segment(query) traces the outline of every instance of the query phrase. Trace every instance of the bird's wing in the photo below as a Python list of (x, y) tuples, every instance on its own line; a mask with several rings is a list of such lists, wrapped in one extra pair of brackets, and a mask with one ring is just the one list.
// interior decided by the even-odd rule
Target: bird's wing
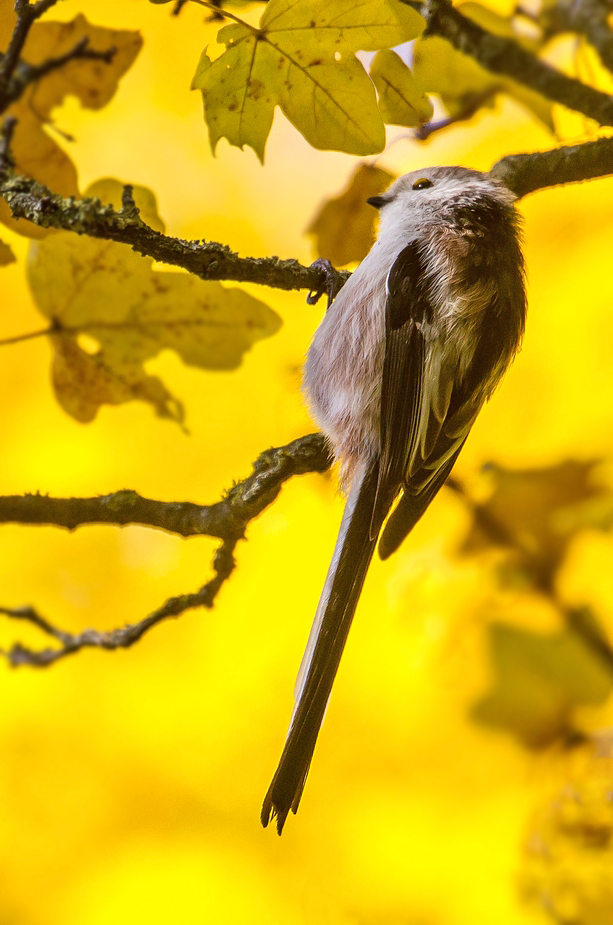
[(385, 527), (379, 548), (380, 555), (385, 558), (396, 549), (424, 512), (447, 477), (462, 447), (483, 400), (472, 390), (466, 390), (459, 384), (458, 359), (449, 349), (435, 320), (437, 294), (428, 272), (422, 245), (413, 240), (400, 252), (389, 273), (387, 283), (385, 350), (382, 378), (380, 427), (381, 453), (377, 493), (371, 526), (371, 537), (376, 536), (401, 488), (405, 492)]
[(453, 386), (452, 370), (448, 369), (442, 347), (433, 330), (434, 294), (422, 245), (413, 240), (400, 252), (389, 273), (387, 283), (385, 346), (381, 391), (380, 437), (381, 449), (378, 487), (371, 529), (371, 537), (378, 533), (391, 505), (408, 478), (422, 467), (438, 438), (448, 410)]

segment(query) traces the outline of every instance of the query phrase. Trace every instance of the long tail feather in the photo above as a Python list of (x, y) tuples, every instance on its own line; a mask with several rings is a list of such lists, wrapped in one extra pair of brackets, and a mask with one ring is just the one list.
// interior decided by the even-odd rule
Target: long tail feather
[(264, 827), (276, 816), (277, 832), (281, 833), (290, 809), (295, 813), (298, 807), (333, 684), (360, 594), (376, 543), (376, 536), (371, 540), (371, 523), (377, 484), (377, 468), (375, 464), (352, 489), (347, 501), (336, 545), (296, 685), (296, 704), (285, 746), (278, 766), (262, 807), (261, 819)]

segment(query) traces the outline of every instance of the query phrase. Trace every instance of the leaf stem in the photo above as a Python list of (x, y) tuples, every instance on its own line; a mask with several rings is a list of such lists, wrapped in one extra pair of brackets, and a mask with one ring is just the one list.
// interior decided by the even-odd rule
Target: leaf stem
[(242, 25), (256, 33), (259, 32), (258, 28), (252, 25), (234, 14), (227, 11), (206, 0), (191, 0), (189, 1), (202, 6), (221, 16), (231, 19), (237, 23)]
[(54, 332), (54, 328), (50, 326), (49, 328), (18, 335), (0, 340), (0, 347), (14, 344), (34, 338), (52, 334)]

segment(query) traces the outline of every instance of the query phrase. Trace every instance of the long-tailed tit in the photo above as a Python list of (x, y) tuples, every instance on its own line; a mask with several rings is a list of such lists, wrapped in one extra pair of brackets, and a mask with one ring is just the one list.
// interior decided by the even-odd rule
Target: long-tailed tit
[(296, 703), (285, 747), (262, 809), (263, 826), (276, 816), (279, 835), (290, 810), (297, 811), (328, 700), (365, 577), (379, 536), (379, 552), (383, 560), (395, 551), (422, 515), (449, 474), (483, 403), (490, 397), (521, 343), (526, 313), (523, 266), (513, 194), (486, 174), (458, 167), (434, 167), (407, 174), (396, 181), (386, 194), (368, 201), (382, 212), (377, 242), (338, 295), (315, 334), (306, 362), (305, 388), (313, 414), (328, 439), (341, 466), (341, 481), (348, 494), (340, 531), (296, 685)]

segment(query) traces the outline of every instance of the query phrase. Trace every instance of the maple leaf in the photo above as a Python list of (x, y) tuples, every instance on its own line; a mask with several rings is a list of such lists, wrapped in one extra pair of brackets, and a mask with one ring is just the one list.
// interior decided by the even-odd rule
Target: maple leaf
[[(473, 718), (481, 723), (510, 731), (530, 748), (543, 748), (572, 731), (571, 720), (573, 709), (583, 705), (602, 705), (613, 690), (613, 666), (599, 645), (600, 631), (592, 612), (585, 610), (574, 613), (575, 625), (571, 624), (561, 632), (545, 635), (500, 623), (491, 624), (489, 631), (491, 655), (494, 673), (493, 690), (476, 704), (472, 713)], [(579, 625), (585, 628), (583, 632), (578, 632)]]
[(375, 224), (377, 216), (376, 210), (366, 202), (368, 198), (383, 193), (395, 179), (394, 175), (383, 169), (365, 164), (360, 164), (352, 175), (348, 185), (341, 195), (325, 202), (306, 231), (315, 237), (317, 255), (338, 266), (363, 260), (375, 241)]
[[(174, 349), (187, 364), (207, 369), (230, 370), (240, 366), (243, 354), (253, 343), (278, 331), (281, 323), (279, 316), (262, 302), (237, 288), (230, 288), (183, 273), (153, 270), (153, 259), (139, 256), (127, 245), (79, 236), (69, 232), (58, 232), (30, 245), (28, 280), (38, 308), (54, 325), (51, 338), (54, 347), (53, 380), (57, 398), (66, 411), (82, 423), (93, 420), (101, 404), (116, 404), (136, 399), (151, 403), (159, 415), (183, 422), (183, 406), (174, 398), (158, 378), (146, 374), (143, 364), (166, 348)], [(135, 186), (133, 196), (143, 218), (151, 226), (163, 231), (152, 192)], [(86, 194), (121, 207), (122, 184), (113, 179), (98, 181)], [(87, 336), (93, 350), (84, 349), (82, 334)]]
[(396, 0), (369, 0), (356, 4), (351, 0), (269, 0), (258, 28), (238, 20), (218, 32), (218, 42), (226, 45), (226, 49), (214, 62), (203, 52), (191, 87), (203, 92), (205, 115), (213, 151), (222, 136), (238, 147), (251, 146), (262, 160), (276, 105), (280, 106), (285, 115), (313, 147), (364, 155), (381, 151), (385, 143), (385, 131), (372, 82), (354, 53), (359, 50), (371, 51), (389, 47), (413, 39), (423, 30), (424, 20), (416, 11)]
[(370, 68), (370, 75), (378, 92), (380, 112), (385, 123), (413, 127), (422, 125), (429, 121), (433, 113), (432, 103), (418, 88), (408, 67), (394, 51), (387, 49), (377, 52)]

